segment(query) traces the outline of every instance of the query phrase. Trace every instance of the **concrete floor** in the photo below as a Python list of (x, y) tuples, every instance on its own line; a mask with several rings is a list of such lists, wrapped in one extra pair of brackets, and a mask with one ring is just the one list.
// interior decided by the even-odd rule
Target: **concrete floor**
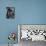
[(44, 41), (33, 41), (33, 42), (30, 40), (26, 41), (22, 40), (21, 39), (20, 46), (46, 46), (46, 42)]

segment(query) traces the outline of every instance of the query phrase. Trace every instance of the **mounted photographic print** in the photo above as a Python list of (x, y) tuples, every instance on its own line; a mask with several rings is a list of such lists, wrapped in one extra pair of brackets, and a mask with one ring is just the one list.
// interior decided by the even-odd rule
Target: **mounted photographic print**
[(13, 20), (15, 17), (15, 8), (13, 7), (6, 7), (7, 12), (6, 15), (7, 20), (8, 19), (12, 18)]
[(38, 41), (46, 41), (46, 25), (26, 25), (28, 24), (23, 25), (19, 24), (21, 25), (18, 25), (18, 31), (19, 29), (18, 33), (20, 33), (19, 37), (20, 35), (19, 39), (21, 40), (25, 40)]

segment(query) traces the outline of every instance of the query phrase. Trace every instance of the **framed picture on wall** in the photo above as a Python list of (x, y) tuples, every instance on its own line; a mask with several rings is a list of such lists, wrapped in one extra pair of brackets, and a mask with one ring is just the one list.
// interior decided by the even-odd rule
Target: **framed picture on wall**
[(18, 35), (19, 41), (18, 39), (19, 43), (21, 40), (25, 40), (38, 41), (46, 41), (46, 25), (42, 24), (41, 25), (39, 24), (19, 24), (18, 27)]
[(6, 18), (8, 19), (12, 18), (13, 20), (15, 17), (15, 8), (13, 7), (6, 7), (7, 12), (6, 13)]

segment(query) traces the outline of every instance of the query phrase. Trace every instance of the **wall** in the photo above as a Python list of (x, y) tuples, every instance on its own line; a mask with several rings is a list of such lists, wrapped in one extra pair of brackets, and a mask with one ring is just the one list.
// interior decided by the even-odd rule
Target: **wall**
[[(17, 32), (17, 24), (46, 24), (46, 0), (0, 0), (0, 44), (3, 43), (8, 43), (8, 41), (7, 37), (10, 31), (11, 32)], [(6, 19), (6, 8), (7, 6), (11, 6), (16, 7), (16, 13), (15, 11), (16, 15), (15, 19)]]
[(20, 24), (46, 24), (46, 0), (16, 0), (16, 14), (18, 18), (19, 21), (17, 22)]
[[(17, 26), (15, 25), (17, 25), (17, 21), (15, 17), (15, 19), (6, 19), (6, 7), (8, 6), (12, 7), (16, 7), (16, 1), (14, 0), (0, 0), (0, 44), (3, 44), (8, 43), (8, 34), (11, 32), (16, 32), (17, 34), (17, 28), (16, 30)], [(17, 38), (16, 41), (17, 43)]]

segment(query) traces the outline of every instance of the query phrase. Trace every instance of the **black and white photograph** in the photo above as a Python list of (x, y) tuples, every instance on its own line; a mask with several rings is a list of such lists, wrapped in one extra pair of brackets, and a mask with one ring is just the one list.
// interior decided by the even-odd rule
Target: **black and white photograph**
[(12, 18), (13, 20), (15, 17), (15, 8), (13, 7), (6, 7), (7, 12), (6, 15), (7, 20), (8, 19)]

